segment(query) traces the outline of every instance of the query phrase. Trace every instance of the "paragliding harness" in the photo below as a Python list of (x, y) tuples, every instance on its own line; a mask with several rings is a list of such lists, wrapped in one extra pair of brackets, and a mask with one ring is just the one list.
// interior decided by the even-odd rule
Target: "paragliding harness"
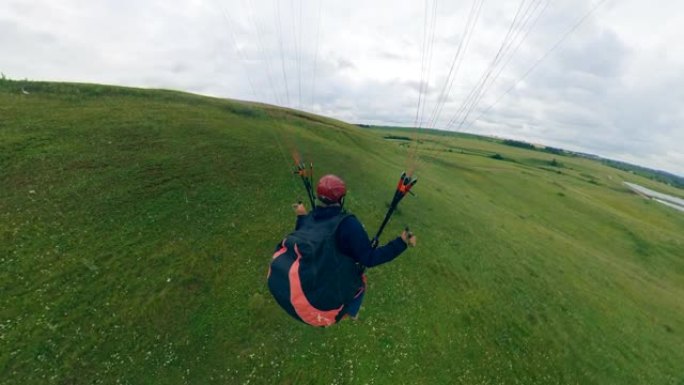
[[(294, 318), (310, 325), (323, 327), (332, 325), (342, 319), (346, 313), (346, 306), (365, 290), (365, 284), (363, 278), (364, 267), (340, 251), (336, 243), (336, 234), (340, 223), (351, 215), (343, 211), (338, 215), (331, 218), (316, 220), (312, 213), (300, 219), (298, 228), (284, 239), (273, 255), (268, 274), (268, 288), (280, 306)], [(392, 201), (380, 228), (372, 241), (373, 248), (377, 247), (381, 234), (400, 201), (410, 190), (416, 184), (416, 180), (402, 173)], [(315, 201), (312, 182), (313, 172), (313, 164), (307, 168), (302, 162), (295, 166), (294, 172), (301, 177), (313, 209)]]
[(336, 243), (336, 234), (339, 224), (350, 215), (343, 212), (331, 218), (316, 220), (312, 213), (300, 219), (298, 228), (281, 242), (280, 247), (273, 256), (268, 277), (268, 286), (275, 299), (284, 310), (294, 318), (313, 326), (329, 326), (337, 322), (346, 314), (345, 305), (351, 302), (364, 289), (361, 266), (340, 251)]

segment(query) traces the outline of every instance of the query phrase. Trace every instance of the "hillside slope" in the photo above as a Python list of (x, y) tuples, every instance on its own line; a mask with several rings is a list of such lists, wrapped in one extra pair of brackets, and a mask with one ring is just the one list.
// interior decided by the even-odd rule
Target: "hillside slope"
[(409, 223), (419, 237), (419, 245), (389, 264), (369, 270), (369, 288), (359, 322), (344, 322), (329, 329), (315, 329), (293, 321), (272, 301), (264, 279), (274, 245), (295, 225), (290, 203), (304, 196), (300, 183), (289, 174), (289, 151), (295, 147), (316, 163), (316, 174), (336, 173), (348, 181), (348, 204), (372, 233), (379, 225), (407, 156), (409, 142), (383, 139), (391, 131), (363, 129), (325, 118), (249, 103), (215, 99), (175, 92), (90, 85), (0, 81), (0, 327), (0, 384), (223, 384), (227, 383), (342, 384), (524, 383), (529, 384), (683, 384), (684, 375), (684, 215), (630, 193), (621, 181), (653, 186), (651, 181), (584, 159), (553, 156), (466, 137), (421, 134), (418, 197), (406, 199), (386, 230), (384, 242)]

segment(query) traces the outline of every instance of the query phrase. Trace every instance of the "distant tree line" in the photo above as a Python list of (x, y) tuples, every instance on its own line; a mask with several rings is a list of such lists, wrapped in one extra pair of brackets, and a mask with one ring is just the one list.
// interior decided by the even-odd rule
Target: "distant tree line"
[(535, 150), (535, 146), (529, 143), (521, 141), (515, 140), (505, 139), (501, 142), (504, 144), (510, 146), (528, 149)]
[(608, 159), (601, 159), (601, 162), (607, 165), (621, 170), (630, 172), (647, 178), (669, 184), (675, 187), (684, 189), (684, 178), (664, 171), (656, 170), (619, 161)]
[(412, 140), (410, 137), (404, 136), (390, 135), (384, 136), (384, 139), (402, 140), (406, 141), (410, 141)]
[(542, 149), (542, 151), (558, 155), (564, 155), (568, 153), (564, 150), (563, 149), (546, 146)]

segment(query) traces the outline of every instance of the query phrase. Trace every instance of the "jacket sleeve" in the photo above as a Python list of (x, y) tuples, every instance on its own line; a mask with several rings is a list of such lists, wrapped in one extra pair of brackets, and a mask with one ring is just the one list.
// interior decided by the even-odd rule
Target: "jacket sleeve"
[(337, 233), (337, 242), (342, 252), (352, 258), (357, 262), (367, 267), (373, 267), (391, 261), (401, 254), (407, 247), (403, 240), (399, 237), (391, 241), (384, 246), (373, 249), (367, 233), (357, 218), (353, 216), (349, 216), (340, 223)]

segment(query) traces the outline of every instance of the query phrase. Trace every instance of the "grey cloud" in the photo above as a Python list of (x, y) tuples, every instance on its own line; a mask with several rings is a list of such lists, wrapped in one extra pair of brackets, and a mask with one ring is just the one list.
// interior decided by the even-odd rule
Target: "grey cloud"
[(617, 77), (621, 74), (628, 51), (624, 43), (620, 41), (614, 32), (604, 30), (597, 36), (589, 40), (575, 41), (571, 44), (560, 51), (553, 62), (557, 67), (567, 70), (586, 73), (603, 78)]
[(339, 70), (354, 69), (358, 67), (352, 62), (352, 61), (345, 58), (338, 58), (336, 61), (336, 68)]
[(406, 54), (386, 51), (380, 51), (378, 54), (379, 57), (383, 59), (389, 60), (402, 61), (406, 61), (408, 58)]

